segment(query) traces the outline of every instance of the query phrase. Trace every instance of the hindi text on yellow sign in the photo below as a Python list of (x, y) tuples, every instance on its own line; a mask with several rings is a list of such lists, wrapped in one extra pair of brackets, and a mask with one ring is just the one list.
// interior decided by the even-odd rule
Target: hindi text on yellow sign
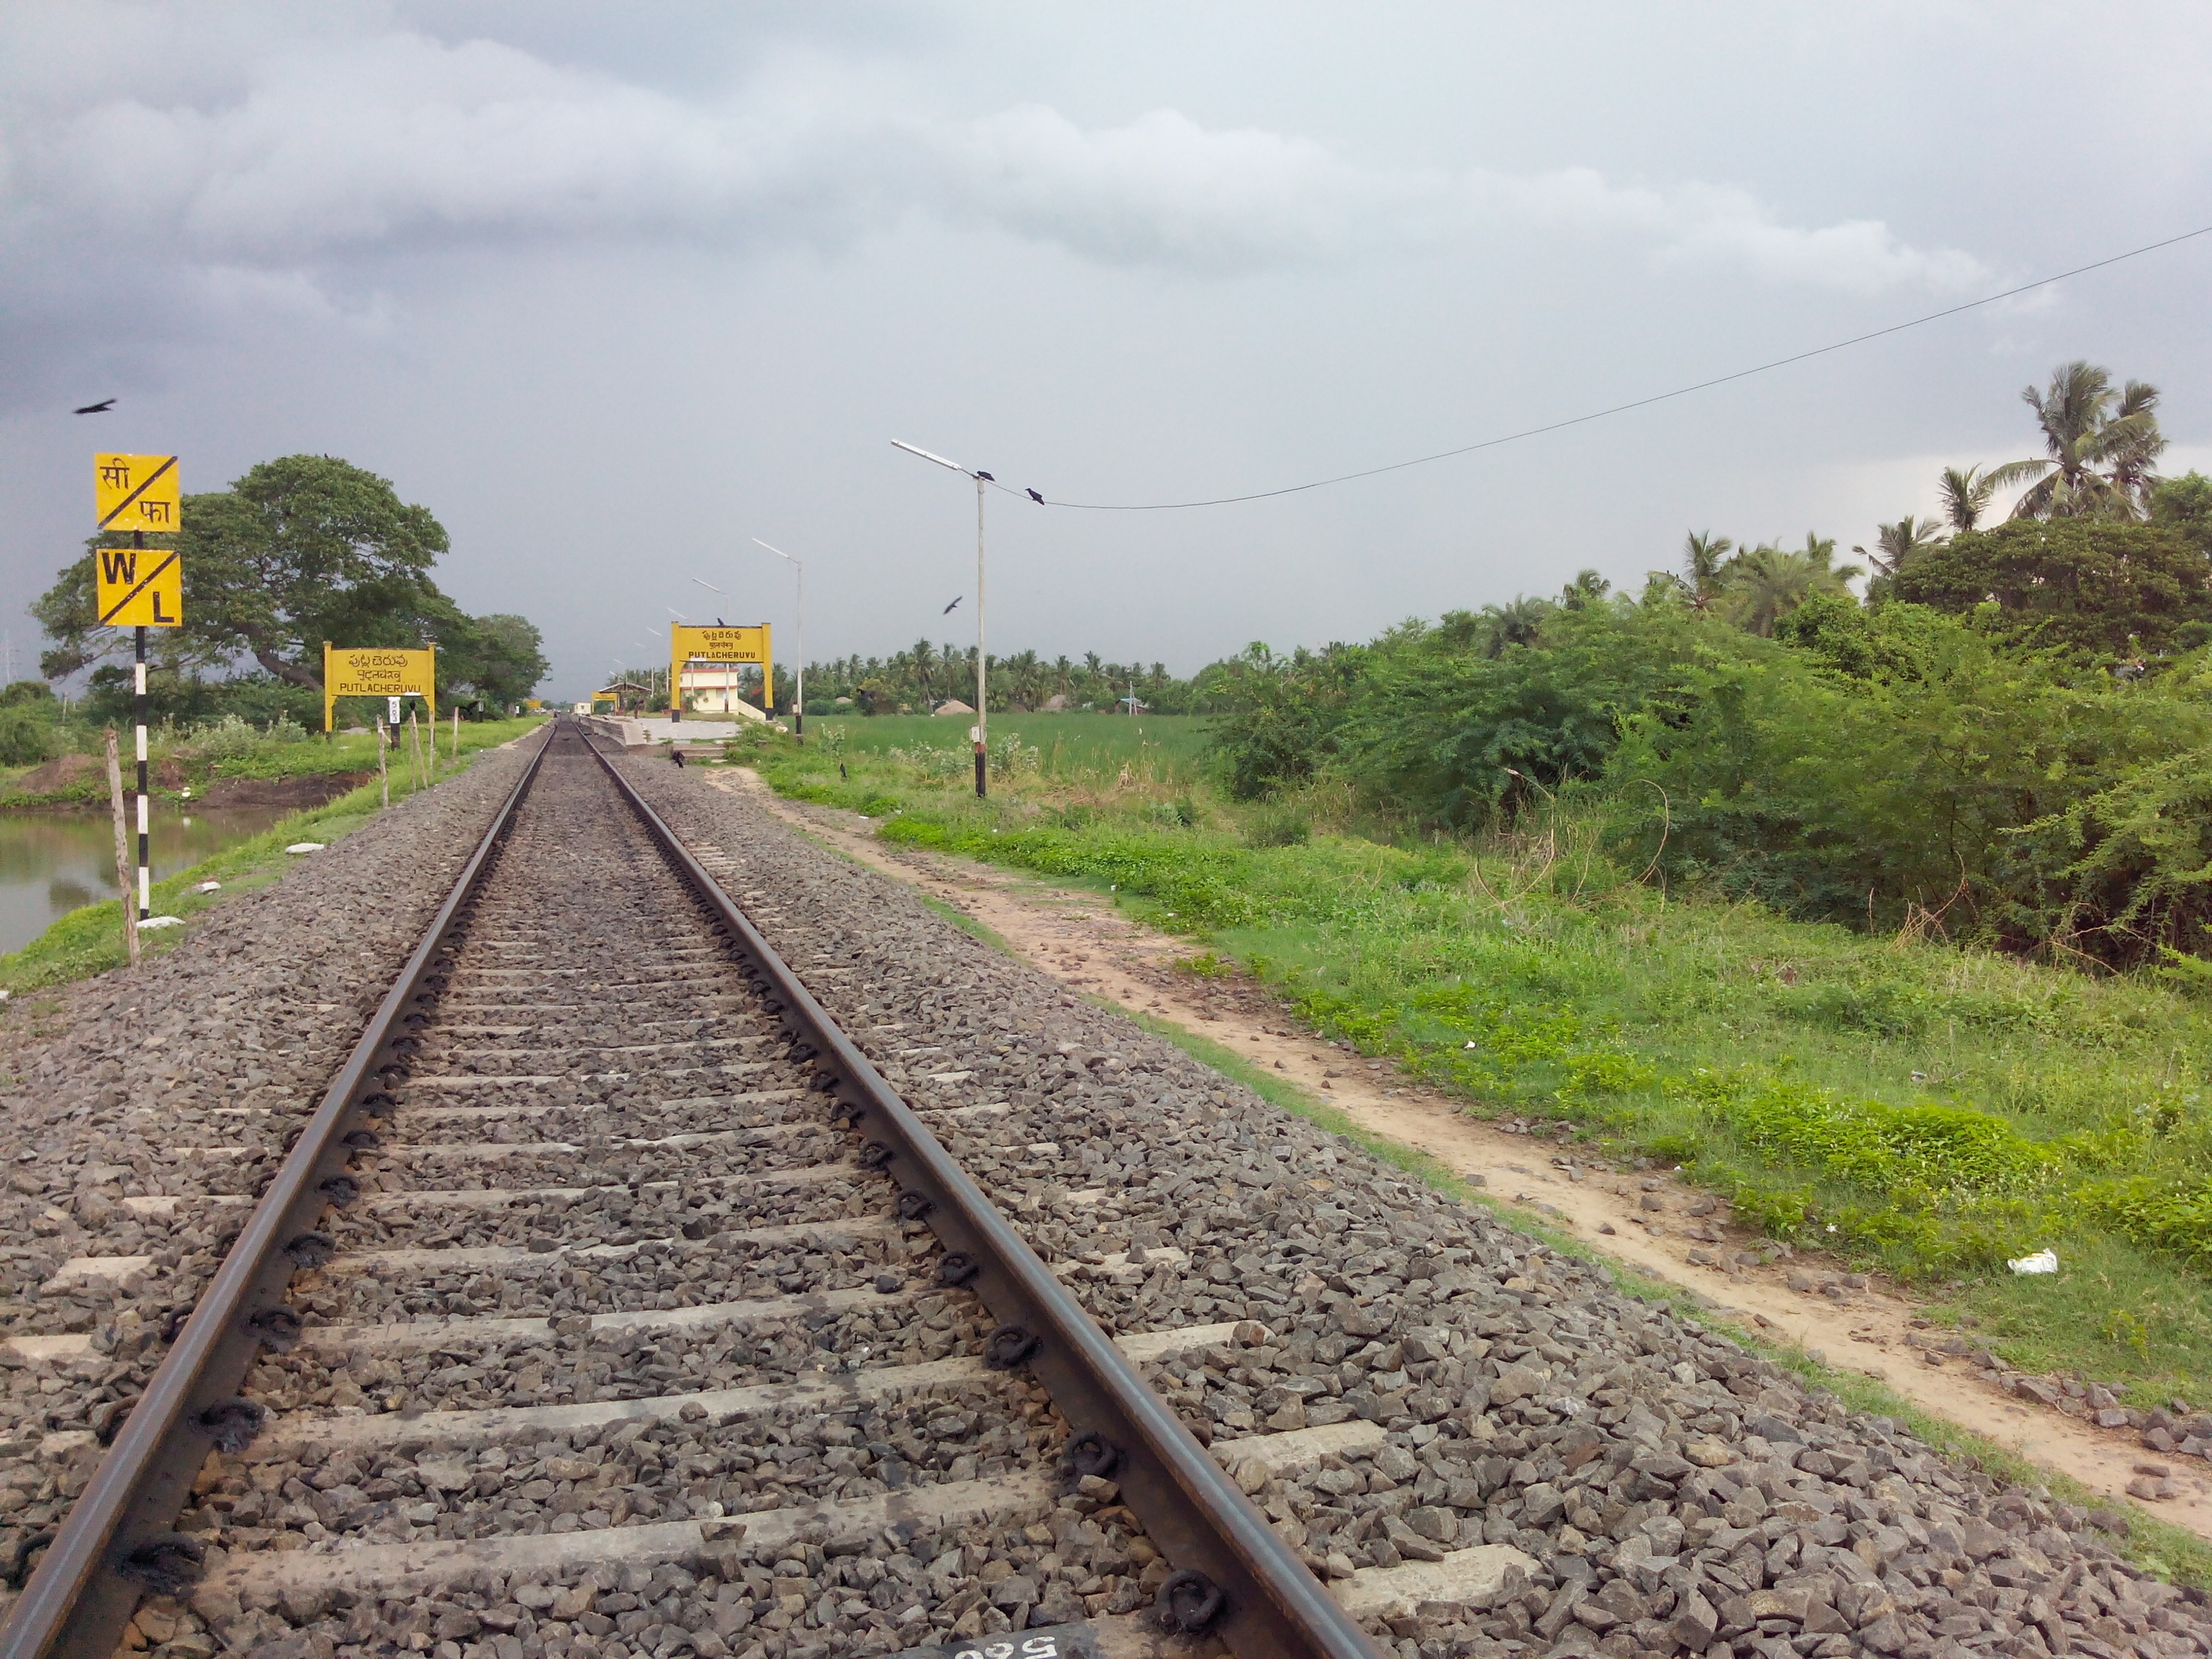
[(180, 524), (180, 495), (177, 457), (104, 453), (95, 455), (95, 507), (99, 529), (105, 531), (174, 532)]

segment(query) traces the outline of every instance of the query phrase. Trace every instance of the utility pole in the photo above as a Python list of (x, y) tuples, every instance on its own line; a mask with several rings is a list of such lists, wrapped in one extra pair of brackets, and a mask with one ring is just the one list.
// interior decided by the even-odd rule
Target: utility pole
[(968, 468), (939, 455), (895, 439), (894, 447), (972, 478), (975, 483), (977, 511), (977, 592), (976, 724), (973, 730), (975, 793), (979, 799), (988, 796), (988, 705), (985, 574), (985, 486), (994, 480), (989, 472)]

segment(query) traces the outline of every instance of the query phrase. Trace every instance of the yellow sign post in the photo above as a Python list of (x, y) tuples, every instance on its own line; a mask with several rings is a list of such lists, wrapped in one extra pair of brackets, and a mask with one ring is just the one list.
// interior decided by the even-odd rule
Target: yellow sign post
[(181, 624), (182, 571), (177, 550), (132, 547), (95, 549), (96, 615), (101, 626), (174, 627)]
[(670, 720), (680, 721), (682, 710), (681, 676), (685, 665), (695, 663), (730, 665), (758, 664), (762, 670), (763, 708), (773, 703), (770, 626), (711, 627), (671, 623), (672, 649)]
[(418, 694), (425, 699), (430, 720), (434, 720), (435, 648), (338, 648), (324, 641), (324, 684), (326, 733), (332, 729), (335, 701), (341, 696), (394, 697)]
[(150, 917), (147, 629), (181, 625), (181, 565), (177, 550), (147, 548), (146, 532), (174, 532), (180, 528), (180, 490), (177, 457), (95, 453), (95, 507), (100, 532), (131, 532), (131, 547), (94, 549), (96, 616), (100, 625), (130, 627), (134, 630), (134, 702), (137, 730), (137, 908), (141, 921)]
[(96, 453), (95, 507), (100, 531), (171, 532), (179, 529), (180, 522), (180, 493), (176, 457)]

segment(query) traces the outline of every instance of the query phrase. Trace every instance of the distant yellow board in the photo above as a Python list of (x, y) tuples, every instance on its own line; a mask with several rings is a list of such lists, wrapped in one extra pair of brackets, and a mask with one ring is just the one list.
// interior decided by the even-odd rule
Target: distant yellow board
[(95, 505), (99, 530), (106, 531), (174, 532), (180, 525), (180, 487), (176, 457), (123, 454), (95, 454)]
[(687, 663), (732, 665), (757, 664), (763, 667), (764, 702), (769, 698), (772, 682), (770, 631), (769, 625), (725, 627), (710, 627), (672, 623), (672, 664), (670, 681), (672, 707), (680, 708), (681, 674)]
[(95, 549), (96, 612), (100, 625), (123, 627), (175, 627), (182, 622), (181, 558), (175, 549), (127, 548)]
[(324, 682), (326, 732), (332, 728), (334, 701), (342, 696), (389, 697), (418, 694), (425, 698), (428, 719), (434, 720), (435, 648), (337, 648), (325, 641), (324, 647)]

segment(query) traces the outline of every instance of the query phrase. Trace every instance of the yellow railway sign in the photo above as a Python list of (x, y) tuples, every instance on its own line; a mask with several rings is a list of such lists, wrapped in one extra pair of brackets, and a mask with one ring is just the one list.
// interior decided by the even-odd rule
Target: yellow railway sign
[(672, 714), (681, 713), (681, 674), (688, 664), (740, 665), (759, 664), (763, 671), (764, 705), (773, 699), (770, 626), (695, 626), (672, 623), (670, 694)]
[(338, 648), (324, 642), (324, 684), (326, 732), (332, 729), (334, 702), (341, 696), (391, 697), (418, 694), (425, 698), (429, 720), (434, 720), (435, 648), (415, 649), (373, 647)]
[(100, 625), (123, 627), (175, 627), (182, 623), (181, 558), (175, 549), (131, 548), (101, 548), (94, 550), (96, 612)]
[(95, 509), (100, 531), (175, 532), (180, 524), (180, 487), (176, 457), (103, 453), (95, 455)]

